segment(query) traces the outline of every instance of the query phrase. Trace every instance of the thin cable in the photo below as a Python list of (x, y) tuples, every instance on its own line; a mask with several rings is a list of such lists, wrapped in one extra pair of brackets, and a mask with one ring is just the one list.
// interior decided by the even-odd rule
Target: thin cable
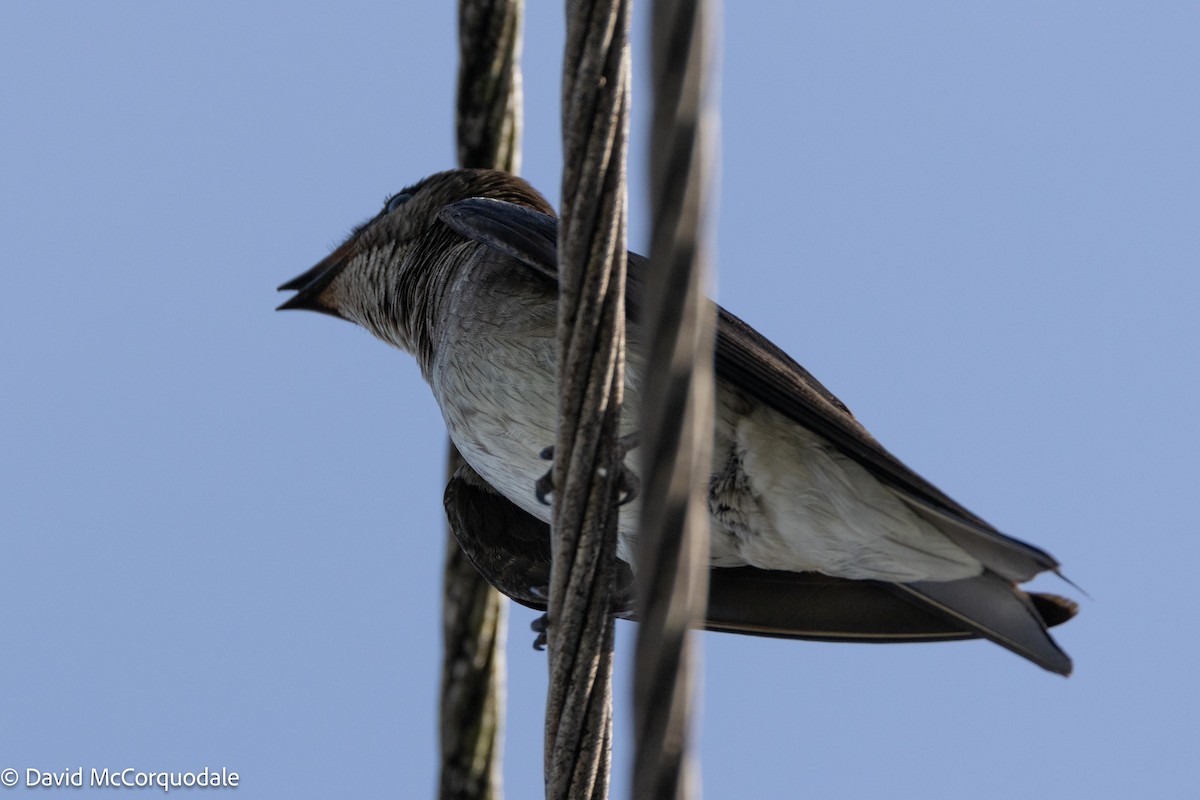
[[(507, 600), (483, 580), (448, 532), (444, 570), (443, 657), (440, 695), (440, 748), (439, 799), (444, 800), (502, 800), (502, 751), (505, 696), (505, 653)], [(519, 169), (522, 95), (520, 67), (522, 0), (459, 0), (459, 66), (456, 129), (459, 164), (463, 167), (494, 168), (515, 172)], [(462, 462), (458, 451), (450, 444), (447, 476), (452, 476)]]
[(689, 629), (703, 624), (709, 564), (708, 485), (712, 470), (714, 310), (706, 295), (710, 237), (707, 232), (715, 122), (705, 86), (711, 70), (710, 11), (703, 0), (654, 0), (652, 18), (652, 78), (654, 106), (650, 153), (650, 191), (653, 220), (651, 257), (646, 279), (646, 310), (642, 322), (647, 351), (641, 402), (642, 503), (637, 556), (638, 624), (634, 687), (635, 748), (632, 797), (688, 799), (699, 795), (698, 771), (690, 751), (693, 709), (699, 670), (698, 642)]

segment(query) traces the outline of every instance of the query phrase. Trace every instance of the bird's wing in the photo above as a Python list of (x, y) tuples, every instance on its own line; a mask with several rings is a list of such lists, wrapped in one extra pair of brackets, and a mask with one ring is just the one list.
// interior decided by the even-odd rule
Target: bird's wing
[[(824, 438), (893, 490), (917, 513), (995, 572), (1012, 581), (1023, 582), (1044, 570), (1057, 570), (1059, 563), (1043, 550), (1003, 534), (940, 491), (881, 446), (853, 416), (847, 407), (796, 361), (741, 319), (719, 306), (715, 348), (715, 374)], [(464, 237), (471, 238), (519, 261), (550, 280), (557, 281), (557, 222), (556, 218), (519, 205), (483, 198), (473, 198), (450, 205), (441, 212), (442, 219)], [(639, 317), (646, 258), (630, 253), (627, 310), (633, 320)]]
[(1043, 571), (1058, 569), (1058, 562), (1045, 551), (1004, 534), (964, 508), (893, 456), (862, 427), (848, 409), (806, 370), (754, 328), (719, 306), (716, 342), (716, 373), (825, 439), (893, 490), (910, 508), (991, 569), (1012, 581), (1023, 582)]
[[(870, 581), (855, 581), (811, 573), (796, 573), (742, 567), (711, 569), (706, 629), (782, 638), (877, 643), (943, 641), (979, 637), (975, 628), (906, 600), (890, 586)], [(465, 463), (457, 470), (447, 486), (444, 501), (451, 530), (469, 559), (492, 586), (519, 603), (536, 610), (545, 610), (550, 576), (550, 527), (506, 499)], [(1050, 625), (1063, 622), (1073, 614), (1073, 604), (1051, 595), (1032, 595), (1032, 602)], [(633, 619), (632, 577), (627, 566), (621, 563), (616, 613)]]
[(532, 608), (544, 610), (550, 582), (551, 550), (549, 526), (521, 509), (498, 492), (468, 464), (462, 463), (448, 482), (443, 498), (449, 526), (463, 552), (489, 584), (513, 600)]

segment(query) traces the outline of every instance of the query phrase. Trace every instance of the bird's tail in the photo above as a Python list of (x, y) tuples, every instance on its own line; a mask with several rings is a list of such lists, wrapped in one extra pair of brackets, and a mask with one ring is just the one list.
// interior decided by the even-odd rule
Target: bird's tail
[(1047, 632), (1047, 623), (1029, 595), (1021, 590), (1012, 582), (990, 571), (973, 578), (944, 582), (927, 581), (892, 585), (902, 596), (1024, 657), (1048, 670), (1066, 676), (1072, 671), (1072, 661)]
[(796, 573), (741, 567), (711, 569), (706, 629), (781, 638), (870, 643), (925, 642), (987, 637), (1045, 667), (1066, 674), (1071, 664), (1045, 632), (1045, 627), (1060, 624), (1073, 617), (1078, 607), (1073, 602), (1054, 595), (1026, 594), (992, 572), (982, 577), (947, 583), (894, 584), (876, 581), (851, 580), (811, 573)]

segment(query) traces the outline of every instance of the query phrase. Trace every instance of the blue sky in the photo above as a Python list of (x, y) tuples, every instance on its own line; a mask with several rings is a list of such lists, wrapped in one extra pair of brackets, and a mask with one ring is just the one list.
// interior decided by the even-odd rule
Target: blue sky
[[(316, 262), (392, 191), (453, 163), (454, 3), (11, 3), (0, 11), (0, 227), (4, 296), (0, 345), (0, 768), (237, 769), (243, 797), (430, 796), (434, 794), (443, 439), (440, 416), (412, 361), (349, 325), (317, 315), (275, 314), (275, 286)], [(1200, 238), (1199, 8), (1193, 3), (742, 3), (725, 9), (718, 297), (813, 371), (898, 456), (999, 528), (1048, 548), (1092, 597), (1057, 638), (1076, 660), (1076, 675), (1064, 681), (985, 643), (887, 647), (843, 646), (706, 635), (701, 753), (707, 797), (1169, 797), (1193, 788), (1197, 724), (1196, 476)], [(556, 200), (562, 5), (531, 2), (527, 18), (525, 175)], [(545, 656), (531, 650), (530, 611), (512, 611), (506, 781), (509, 798), (539, 797)], [(638, 5), (630, 244), (644, 251), (646, 123), (644, 6)], [(615, 797), (627, 797), (630, 625), (620, 624)], [(1039, 588), (1077, 595), (1052, 578)]]

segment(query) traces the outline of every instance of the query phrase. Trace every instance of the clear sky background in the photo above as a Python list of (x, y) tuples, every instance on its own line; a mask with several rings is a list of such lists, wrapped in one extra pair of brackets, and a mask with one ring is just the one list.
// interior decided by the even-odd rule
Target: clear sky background
[[(440, 416), (412, 360), (347, 324), (314, 314), (275, 314), (276, 286), (313, 264), (396, 189), (454, 163), (455, 4), (390, 2), (4, 3), (0, 24), (0, 768), (184, 770), (227, 767), (242, 774), (241, 798), (432, 797), (435, 785), (444, 437)], [(1198, 703), (1197, 346), (1200, 342), (1200, 8), (1195, 3), (1091, 2), (729, 3), (724, 22), (718, 296), (821, 378), (895, 454), (1001, 529), (1048, 548), (1092, 597), (1056, 636), (1077, 662), (1070, 680), (1050, 675), (988, 643), (882, 647), (814, 644), (706, 634), (701, 752), (707, 797), (1123, 798), (1184, 796), (1195, 790)], [(530, 1), (527, 23), (524, 175), (557, 200), (562, 4)], [(531, 650), (530, 611), (512, 611), (505, 781), (509, 798), (540, 797), (545, 655)], [(646, 7), (638, 3), (630, 246), (645, 251)], [(615, 798), (628, 796), (631, 625), (620, 623)], [(1051, 578), (1038, 588), (1080, 596)], [(113, 796), (79, 790), (38, 796)]]

